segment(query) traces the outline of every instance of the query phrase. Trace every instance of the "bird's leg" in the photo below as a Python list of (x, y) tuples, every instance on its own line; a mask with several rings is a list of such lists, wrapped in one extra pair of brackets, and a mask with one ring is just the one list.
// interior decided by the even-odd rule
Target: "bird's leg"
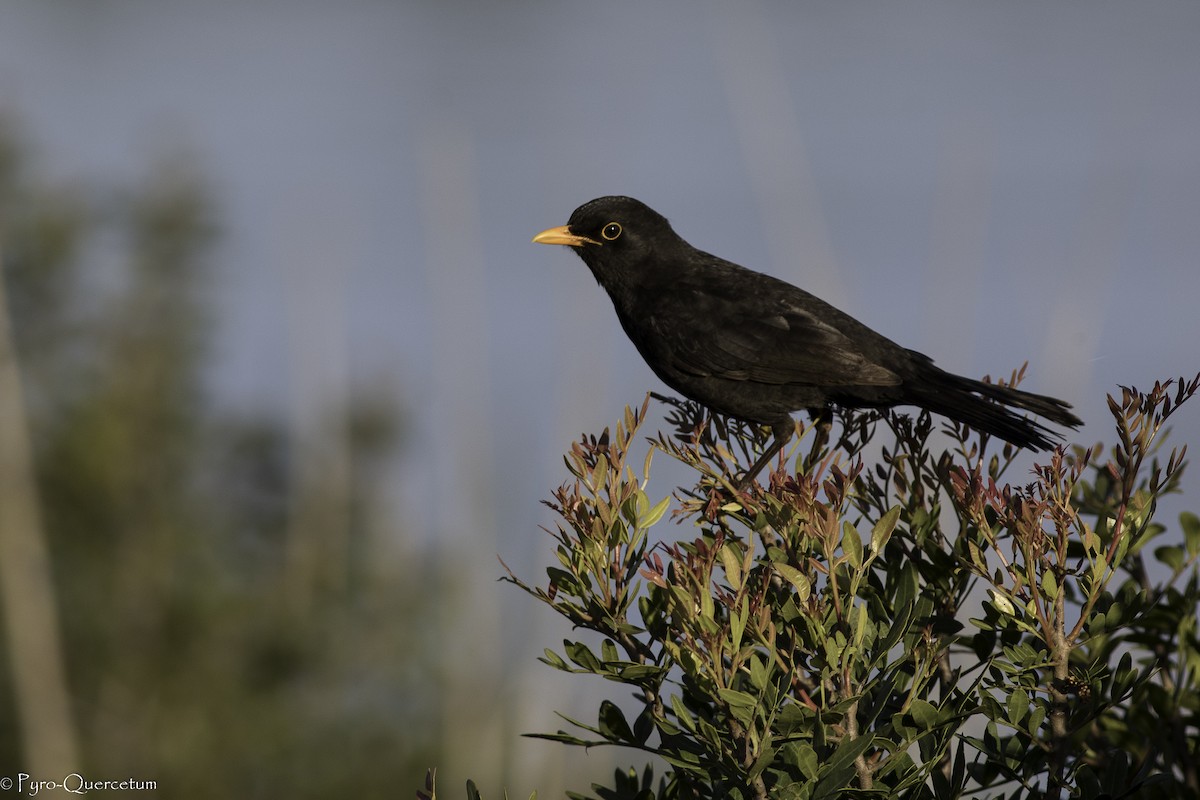
[(809, 413), (812, 419), (816, 434), (810, 452), (803, 462), (803, 468), (806, 473), (821, 459), (824, 450), (828, 444), (833, 417), (830, 407), (826, 406), (822, 408), (809, 409)]
[(782, 449), (794, 434), (794, 424), (789, 416), (785, 421), (775, 423), (772, 427), (774, 438), (772, 443), (751, 466), (747, 472), (740, 478), (736, 485), (738, 491), (745, 491), (753, 482), (755, 477)]

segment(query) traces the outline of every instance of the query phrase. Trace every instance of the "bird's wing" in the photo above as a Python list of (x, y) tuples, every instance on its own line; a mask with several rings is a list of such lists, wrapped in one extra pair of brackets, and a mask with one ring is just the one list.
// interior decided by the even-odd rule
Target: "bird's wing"
[(902, 378), (885, 363), (888, 352), (907, 352), (842, 312), (790, 284), (739, 268), (739, 281), (705, 280), (703, 275), (678, 282), (654, 307), (652, 326), (676, 368), (694, 375), (773, 384), (888, 386), (901, 384)]

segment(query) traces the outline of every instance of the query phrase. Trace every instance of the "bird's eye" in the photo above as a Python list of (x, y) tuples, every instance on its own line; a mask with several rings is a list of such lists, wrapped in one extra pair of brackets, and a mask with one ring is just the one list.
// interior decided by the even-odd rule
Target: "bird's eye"
[(601, 232), (602, 237), (606, 240), (611, 241), (615, 240), (622, 234), (622, 226), (616, 222), (610, 222), (604, 226)]

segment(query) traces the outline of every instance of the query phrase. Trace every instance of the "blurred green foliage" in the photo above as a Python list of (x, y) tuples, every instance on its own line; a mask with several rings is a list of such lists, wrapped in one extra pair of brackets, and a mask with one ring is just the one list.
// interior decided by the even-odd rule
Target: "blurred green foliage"
[[(353, 475), (346, 496), (297, 483), (292, 436), (275, 415), (242, 416), (215, 407), (203, 386), (211, 314), (209, 247), (217, 232), (214, 209), (198, 179), (180, 163), (159, 164), (141, 186), (115, 191), (39, 184), (8, 125), (0, 130), (0, 233), (8, 307), (22, 371), (39, 498), (52, 565), (72, 711), (83, 762), (74, 768), (89, 778), (133, 777), (156, 781), (162, 797), (388, 797), (434, 758), (437, 677), (428, 617), (414, 613), (435, 581), (423, 559), (377, 559), (371, 529), (381, 465), (394, 452), (397, 422), (385, 398), (357, 397), (349, 409), (330, 409)], [(0, 636), (0, 765), (14, 775), (24, 759), (7, 642)], [(320, 571), (299, 570), (295, 551), (314, 542), (336, 542), (319, 551)]]

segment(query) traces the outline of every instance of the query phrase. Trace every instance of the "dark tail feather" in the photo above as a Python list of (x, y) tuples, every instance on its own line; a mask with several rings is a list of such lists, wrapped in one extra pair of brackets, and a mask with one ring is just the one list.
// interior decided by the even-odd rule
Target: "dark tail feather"
[(1071, 405), (1058, 399), (954, 375), (931, 366), (932, 371), (913, 383), (918, 386), (916, 404), (933, 412), (997, 437), (1020, 447), (1035, 450), (1047, 450), (1060, 443), (1062, 435), (1018, 413), (1014, 408), (1030, 412), (1048, 421), (1073, 428), (1079, 427), (1083, 422), (1070, 411)]

